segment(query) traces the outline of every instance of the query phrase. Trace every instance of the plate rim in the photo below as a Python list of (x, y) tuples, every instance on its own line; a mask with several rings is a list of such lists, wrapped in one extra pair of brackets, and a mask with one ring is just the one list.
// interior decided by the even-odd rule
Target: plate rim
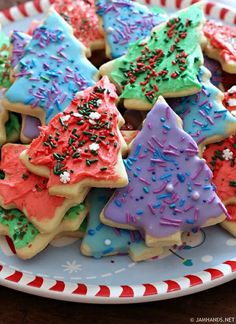
[[(220, 264), (193, 274), (186, 275), (178, 278), (172, 278), (168, 280), (151, 283), (142, 283), (135, 285), (100, 285), (80, 283), (76, 283), (31, 275), (6, 265), (0, 264), (0, 285), (20, 291), (39, 296), (50, 298), (75, 302), (94, 303), (108, 303), (112, 304), (119, 303), (134, 303), (154, 301), (168, 299), (186, 295), (212, 288), (236, 278), (236, 257)], [(0, 21), (3, 26), (28, 17), (32, 17), (37, 14), (46, 12), (54, 0), (34, 0), (34, 1), (23, 3), (0, 11)], [(205, 14), (209, 17), (213, 18), (236, 25), (236, 11), (228, 7), (221, 4), (209, 1), (204, 1), (205, 7)], [(201, 0), (145, 0), (140, 2), (148, 4), (154, 4), (165, 8), (169, 8), (178, 10)]]

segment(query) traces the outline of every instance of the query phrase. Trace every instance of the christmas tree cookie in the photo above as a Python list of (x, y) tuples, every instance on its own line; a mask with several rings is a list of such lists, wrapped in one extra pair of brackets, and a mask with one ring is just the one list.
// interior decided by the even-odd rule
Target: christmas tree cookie
[(79, 199), (80, 195), (84, 198), (84, 190), (88, 187), (108, 187), (113, 188), (125, 186), (128, 181), (121, 154), (126, 151), (126, 145), (119, 129), (124, 123), (123, 119), (115, 105), (117, 98), (114, 85), (110, 83), (107, 77), (103, 77), (95, 86), (80, 92), (64, 112), (57, 115), (52, 119), (48, 126), (42, 129), (39, 137), (35, 139), (26, 151), (20, 157), (28, 169), (32, 172), (49, 178), (48, 187), (50, 194)]
[(130, 44), (138, 40), (143, 39), (148, 36), (153, 28), (166, 20), (166, 16), (164, 14), (152, 12), (149, 8), (144, 5), (128, 0), (117, 1), (115, 0), (100, 0), (96, 2), (97, 9), (97, 13), (100, 17), (100, 23), (101, 31), (105, 34), (106, 44), (106, 56), (109, 58), (117, 58), (127, 53), (128, 48)]
[(217, 142), (235, 133), (236, 131), (236, 118), (226, 109), (222, 103), (224, 96), (222, 92), (209, 81), (211, 74), (205, 67), (201, 67), (199, 74), (199, 78), (202, 88), (200, 92), (196, 94), (176, 99), (169, 100), (170, 105), (183, 121), (183, 128), (195, 141), (198, 145), (201, 153), (206, 144)]
[(7, 88), (11, 85), (10, 76), (10, 71), (9, 52), (9, 48), (10, 44), (9, 37), (3, 33), (1, 31), (0, 33), (0, 88)]
[(25, 54), (18, 64), (16, 68), (15, 76), (16, 80), (6, 93), (3, 103), (4, 107), (8, 110), (17, 112), (36, 117), (40, 119), (42, 125), (46, 124), (58, 113), (64, 110), (75, 96), (77, 92), (95, 83), (97, 70), (85, 57), (86, 51), (85, 47), (73, 36), (70, 26), (55, 11), (51, 11), (43, 24), (36, 28), (29, 43), (28, 43)]
[(204, 160), (199, 158), (197, 145), (191, 137), (181, 127), (182, 123), (180, 119), (171, 109), (161, 96), (145, 120), (142, 130), (134, 140), (131, 147), (131, 151), (125, 162), (129, 180), (129, 184), (125, 187), (117, 190), (100, 215), (102, 222), (111, 226), (130, 229), (137, 229), (144, 232), (146, 245), (151, 246), (170, 246), (174, 244), (181, 245), (181, 232), (219, 223), (226, 218), (227, 212), (223, 204), (216, 194), (215, 189), (211, 182), (212, 174)]
[(204, 56), (204, 65), (211, 73), (211, 78), (210, 80), (212, 84), (222, 90), (224, 90), (223, 81), (224, 80), (223, 76), (223, 72), (221, 66), (217, 61), (206, 56)]
[(41, 125), (40, 120), (37, 118), (32, 116), (26, 115), (22, 115), (22, 124), (20, 136), (20, 139), (22, 143), (27, 144), (32, 142), (32, 140), (38, 137), (40, 133), (40, 129), (39, 128)]
[(214, 59), (220, 62), (223, 70), (227, 72), (232, 74), (236, 73), (236, 27), (232, 26), (228, 26), (218, 22), (210, 20), (205, 23), (204, 28), (204, 33), (208, 41), (207, 45), (204, 49), (204, 51), (209, 57)]
[(33, 257), (45, 249), (52, 240), (59, 235), (64, 235), (64, 233), (77, 231), (80, 227), (81, 223), (85, 217), (87, 213), (87, 209), (84, 204), (80, 204), (75, 206), (68, 210), (59, 226), (52, 232), (43, 234), (39, 232), (37, 228), (30, 222), (28, 220), (23, 213), (23, 212), (17, 209), (13, 209), (7, 210), (0, 207), (0, 235), (5, 235), (9, 236), (12, 240), (17, 256), (23, 259), (29, 259)]
[(124, 106), (129, 109), (136, 109), (147, 110), (151, 109), (158, 97), (162, 95), (165, 97), (178, 97), (193, 94), (201, 90), (201, 85), (198, 79), (199, 68), (203, 63), (203, 57), (201, 47), (205, 42), (201, 29), (204, 21), (204, 16), (200, 5), (196, 4), (184, 10), (178, 12), (165, 23), (154, 28), (149, 38), (142, 40), (130, 45), (129, 49), (127, 54), (115, 60), (104, 64), (100, 69), (101, 75), (108, 75), (111, 80), (116, 84), (121, 93), (120, 98), (124, 99)]
[(224, 97), (223, 102), (224, 106), (226, 107), (228, 111), (230, 111), (232, 115), (236, 117), (236, 86), (232, 86), (229, 90), (224, 93)]
[[(16, 144), (5, 144), (2, 149), (1, 169), (5, 175), (0, 181), (0, 204), (3, 208), (8, 209), (16, 208), (23, 212), (31, 223), (42, 233), (49, 233), (55, 230), (59, 225), (65, 214), (71, 207), (75, 206), (78, 202), (74, 200), (70, 200), (60, 197), (49, 195), (47, 187), (47, 179), (30, 173), (25, 167), (19, 159), (19, 155), (26, 149), (26, 145)], [(83, 194), (86, 196), (87, 192)]]
[(228, 205), (227, 206), (227, 210), (231, 218), (231, 219), (223, 221), (221, 224), (222, 227), (235, 237), (236, 237), (236, 204), (230, 204)]
[(105, 48), (104, 47), (104, 39), (102, 34), (99, 29), (99, 20), (96, 11), (95, 0), (56, 0), (54, 3), (54, 7), (57, 12), (63, 17), (68, 24), (70, 24), (73, 29), (74, 36), (79, 40), (91, 51)]
[(89, 208), (89, 214), (86, 232), (81, 244), (81, 251), (83, 255), (99, 258), (111, 255), (129, 253), (133, 261), (141, 261), (152, 257), (162, 255), (163, 249), (159, 247), (151, 248), (146, 247), (141, 234), (137, 231), (133, 231), (122, 229), (114, 228), (101, 223), (99, 216), (103, 208), (111, 196), (113, 191), (109, 189), (92, 189), (90, 192), (86, 201)]
[(213, 181), (216, 186), (216, 190), (217, 194), (226, 206), (228, 212), (231, 217), (220, 224), (232, 234), (236, 237), (236, 219), (235, 215), (236, 205), (236, 167), (235, 163), (236, 153), (236, 134), (218, 143), (211, 144), (207, 146), (203, 154), (203, 156), (213, 173)]
[(10, 62), (11, 68), (15, 68), (24, 55), (26, 46), (29, 42), (31, 40), (31, 36), (25, 33), (15, 30), (13, 30), (10, 37), (10, 52), (9, 54), (10, 58)]

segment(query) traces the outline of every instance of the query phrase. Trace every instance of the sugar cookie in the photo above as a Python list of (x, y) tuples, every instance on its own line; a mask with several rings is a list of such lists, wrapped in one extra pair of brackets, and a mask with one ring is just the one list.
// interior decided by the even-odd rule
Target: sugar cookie
[(236, 73), (236, 27), (224, 25), (225, 24), (210, 20), (205, 23), (204, 28), (204, 33), (208, 40), (207, 46), (204, 48), (204, 52), (211, 58), (218, 60), (221, 64), (223, 70), (229, 73)]
[(121, 153), (126, 151), (126, 144), (118, 129), (125, 123), (115, 105), (117, 98), (114, 85), (110, 83), (107, 77), (103, 77), (95, 86), (80, 92), (64, 112), (55, 116), (48, 125), (41, 130), (40, 137), (34, 140), (27, 150), (20, 156), (28, 169), (32, 172), (49, 178), (48, 185), (49, 193), (55, 195), (63, 196), (69, 198), (77, 198), (84, 192), (84, 188), (91, 187), (108, 187), (112, 188), (125, 186), (128, 181), (125, 169), (122, 161), (122, 157)]
[(6, 210), (0, 207), (0, 235), (8, 235), (12, 239), (13, 243), (17, 256), (23, 259), (29, 259), (33, 257), (39, 253), (46, 248), (49, 243), (56, 237), (70, 231), (70, 232), (77, 231), (81, 224), (87, 213), (87, 209), (84, 204), (80, 204), (70, 209), (65, 215), (61, 223), (56, 230), (50, 233), (46, 234), (40, 233), (34, 225), (28, 221), (24, 214), (20, 210), (14, 209)]
[(216, 194), (214, 187), (211, 183), (212, 174), (204, 160), (198, 157), (198, 148), (192, 137), (182, 130), (180, 118), (174, 113), (161, 96), (153, 108), (147, 115), (142, 130), (134, 140), (131, 147), (131, 151), (125, 162), (129, 180), (129, 184), (125, 187), (117, 190), (100, 215), (102, 222), (111, 226), (144, 231), (145, 235), (145, 241), (148, 246), (170, 246), (174, 244), (180, 245), (182, 232), (205, 226), (213, 225), (224, 220), (227, 214), (226, 209)]
[(201, 85), (197, 78), (199, 72), (199, 68), (203, 63), (203, 55), (200, 47), (205, 43), (205, 39), (201, 30), (204, 19), (203, 11), (198, 3), (186, 9), (178, 12), (165, 23), (153, 29), (150, 37), (145, 40), (138, 41), (130, 46), (127, 54), (117, 59), (104, 64), (100, 69), (101, 75), (108, 75), (111, 80), (116, 84), (121, 93), (120, 98), (124, 99), (124, 106), (129, 109), (150, 110), (160, 94), (166, 97), (178, 97), (193, 94), (197, 92), (201, 89)]
[(11, 85), (10, 76), (10, 71), (9, 52), (9, 48), (10, 44), (9, 37), (3, 33), (1, 31), (0, 33), (0, 88), (7, 88)]
[(100, 258), (104, 256), (127, 253), (131, 250), (131, 256), (134, 261), (140, 261), (162, 254), (163, 249), (158, 247), (152, 248), (145, 247), (141, 234), (137, 231), (133, 231), (115, 228), (105, 225), (100, 222), (99, 215), (105, 205), (112, 194), (112, 190), (108, 189), (93, 189), (89, 194), (87, 200), (86, 200), (89, 207), (89, 215), (86, 233), (82, 240), (81, 249), (82, 254), (95, 257), (96, 258)]
[(17, 65), (15, 74), (16, 80), (6, 93), (3, 104), (6, 109), (27, 115), (31, 115), (40, 119), (42, 125), (46, 124), (58, 113), (64, 110), (75, 96), (76, 92), (94, 84), (96, 78), (97, 70), (85, 57), (86, 51), (84, 46), (74, 37), (68, 24), (67, 24), (55, 11), (51, 11), (42, 25), (35, 29), (31, 40), (28, 44), (26, 53)]
[(139, 3), (128, 0), (117, 1), (115, 0), (100, 0), (96, 2), (97, 9), (97, 13), (100, 17), (100, 27), (105, 36), (106, 42), (106, 56), (109, 58), (117, 58), (127, 53), (128, 48), (130, 44), (138, 40), (143, 39), (148, 36), (153, 28), (161, 23), (166, 21), (167, 19), (166, 15), (159, 13), (152, 12), (148, 7)]
[(234, 204), (230, 204), (228, 205), (227, 206), (227, 210), (231, 218), (230, 220), (226, 220), (221, 223), (220, 225), (231, 234), (235, 237), (236, 237), (236, 205)]
[(204, 56), (204, 65), (211, 73), (211, 78), (210, 80), (213, 85), (219, 88), (223, 91), (224, 91), (223, 80), (223, 72), (221, 66), (219, 62), (206, 56)]
[[(47, 188), (47, 179), (30, 173), (25, 167), (19, 159), (20, 153), (25, 150), (26, 146), (19, 144), (5, 144), (2, 149), (2, 153), (1, 168), (5, 174), (5, 178), (0, 180), (0, 204), (3, 208), (8, 209), (16, 208), (20, 210), (25, 214), (27, 218), (40, 232), (49, 233), (53, 231), (57, 228), (68, 209), (78, 204), (78, 200), (70, 200), (55, 196), (49, 195)], [(83, 199), (87, 193), (85, 190)]]
[(205, 67), (201, 67), (199, 75), (199, 78), (202, 88), (200, 92), (194, 95), (184, 97), (177, 99), (171, 99), (168, 101), (170, 105), (183, 121), (183, 128), (194, 140), (198, 144), (200, 152), (201, 153), (206, 144), (217, 142), (235, 133), (236, 131), (236, 118), (226, 109), (222, 103), (224, 96), (222, 92), (212, 84), (210, 82), (210, 72)]
[(54, 3), (54, 8), (67, 22), (73, 28), (74, 36), (78, 39), (91, 51), (105, 48), (104, 47), (104, 38), (102, 34), (99, 29), (99, 21), (96, 12), (95, 0), (56, 0)]

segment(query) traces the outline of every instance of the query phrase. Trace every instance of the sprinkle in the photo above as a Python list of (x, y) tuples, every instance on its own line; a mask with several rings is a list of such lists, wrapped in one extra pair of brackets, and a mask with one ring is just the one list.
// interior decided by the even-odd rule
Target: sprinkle
[(61, 173), (60, 176), (60, 181), (64, 184), (68, 183), (69, 181), (70, 183), (70, 173), (66, 171), (65, 171)]

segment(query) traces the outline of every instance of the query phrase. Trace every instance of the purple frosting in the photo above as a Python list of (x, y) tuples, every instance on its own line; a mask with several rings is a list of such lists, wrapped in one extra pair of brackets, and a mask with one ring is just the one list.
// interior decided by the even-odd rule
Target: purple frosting
[(37, 138), (38, 137), (40, 132), (39, 127), (40, 126), (41, 126), (40, 120), (38, 118), (30, 116), (24, 116), (25, 120), (24, 121), (24, 127), (22, 130), (23, 135), (28, 138), (31, 139)]
[(31, 38), (32, 37), (27, 34), (14, 30), (11, 35), (10, 42), (11, 40), (12, 47), (11, 60), (11, 64), (13, 68), (16, 66), (23, 56), (25, 52), (25, 48), (29, 41), (30, 41)]
[(192, 138), (177, 125), (175, 114), (168, 105), (162, 102), (158, 102), (148, 114), (142, 130), (134, 140), (129, 157), (124, 161), (128, 175), (129, 183), (126, 187), (116, 190), (115, 194), (104, 209), (104, 217), (118, 224), (130, 225), (137, 229), (142, 230), (147, 234), (157, 238), (168, 236), (177, 232), (188, 231), (199, 228), (210, 218), (215, 218), (227, 212), (221, 201), (215, 192), (214, 187), (211, 183), (212, 173), (204, 160), (198, 157), (198, 147)]

